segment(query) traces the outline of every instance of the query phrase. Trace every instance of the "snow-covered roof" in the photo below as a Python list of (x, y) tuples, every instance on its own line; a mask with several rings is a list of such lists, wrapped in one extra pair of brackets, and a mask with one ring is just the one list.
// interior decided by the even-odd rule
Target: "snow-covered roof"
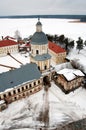
[(61, 69), (66, 68), (73, 69), (73, 68), (70, 62), (66, 62), (64, 63), (58, 64), (54, 66), (56, 71), (63, 70)]
[(78, 76), (84, 76), (84, 75), (80, 70), (76, 69), (71, 69), (65, 68), (59, 71), (57, 71), (58, 74), (62, 74), (68, 81), (70, 81), (74, 79)]

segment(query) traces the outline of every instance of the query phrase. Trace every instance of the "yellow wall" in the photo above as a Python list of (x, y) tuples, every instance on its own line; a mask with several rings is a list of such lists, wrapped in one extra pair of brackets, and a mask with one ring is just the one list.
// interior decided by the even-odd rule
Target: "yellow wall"
[(18, 52), (18, 45), (11, 45), (13, 46), (0, 47), (0, 56), (4, 56), (7, 55), (8, 51), (9, 53), (13, 53)]

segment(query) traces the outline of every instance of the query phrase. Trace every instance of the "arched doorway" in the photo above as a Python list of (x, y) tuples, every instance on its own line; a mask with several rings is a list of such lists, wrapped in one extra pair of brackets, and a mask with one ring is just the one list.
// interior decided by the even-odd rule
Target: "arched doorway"
[(50, 79), (48, 76), (45, 76), (43, 79), (43, 83), (46, 88), (46, 86), (50, 87), (51, 86)]
[(46, 64), (44, 67), (44, 70), (48, 69), (47, 68)]

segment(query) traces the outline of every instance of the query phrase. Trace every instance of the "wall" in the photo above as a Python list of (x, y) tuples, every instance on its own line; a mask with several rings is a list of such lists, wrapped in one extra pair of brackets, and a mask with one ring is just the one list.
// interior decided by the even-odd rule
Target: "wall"
[(65, 90), (70, 90), (80, 86), (82, 82), (84, 79), (84, 77), (78, 77), (73, 80), (69, 81), (66, 80), (63, 75), (58, 75), (57, 81), (59, 85), (60, 84)]
[(46, 54), (48, 51), (48, 44), (42, 45), (32, 45), (31, 43), (31, 54), (32, 56), (36, 56), (37, 54), (37, 50), (38, 52), (39, 55)]
[(55, 62), (56, 64), (63, 63), (65, 62), (66, 54), (66, 52), (60, 53), (56, 53), (53, 51), (49, 49), (49, 53), (52, 57), (51, 56), (51, 60)]
[(31, 82), (28, 83), (28, 82), (25, 84), (20, 85), (22, 86), (16, 87), (14, 88), (9, 90), (8, 88), (8, 91), (4, 91), (4, 92), (0, 94), (0, 100), (5, 100), (7, 103), (8, 104), (16, 100), (18, 100), (22, 98), (30, 95), (42, 89), (43, 83), (42, 79), (43, 80), (41, 77), (39, 80), (35, 80)]
[(8, 51), (9, 53), (13, 53), (18, 52), (18, 45), (14, 45), (10, 46), (0, 47), (0, 56), (4, 56), (7, 55)]

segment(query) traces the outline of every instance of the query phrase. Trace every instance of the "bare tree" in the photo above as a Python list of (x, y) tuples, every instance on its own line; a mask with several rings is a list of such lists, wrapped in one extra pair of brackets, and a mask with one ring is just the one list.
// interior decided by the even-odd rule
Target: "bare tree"
[(14, 37), (18, 40), (16, 41), (20, 41), (22, 39), (20, 35), (20, 32), (17, 30), (16, 29)]

